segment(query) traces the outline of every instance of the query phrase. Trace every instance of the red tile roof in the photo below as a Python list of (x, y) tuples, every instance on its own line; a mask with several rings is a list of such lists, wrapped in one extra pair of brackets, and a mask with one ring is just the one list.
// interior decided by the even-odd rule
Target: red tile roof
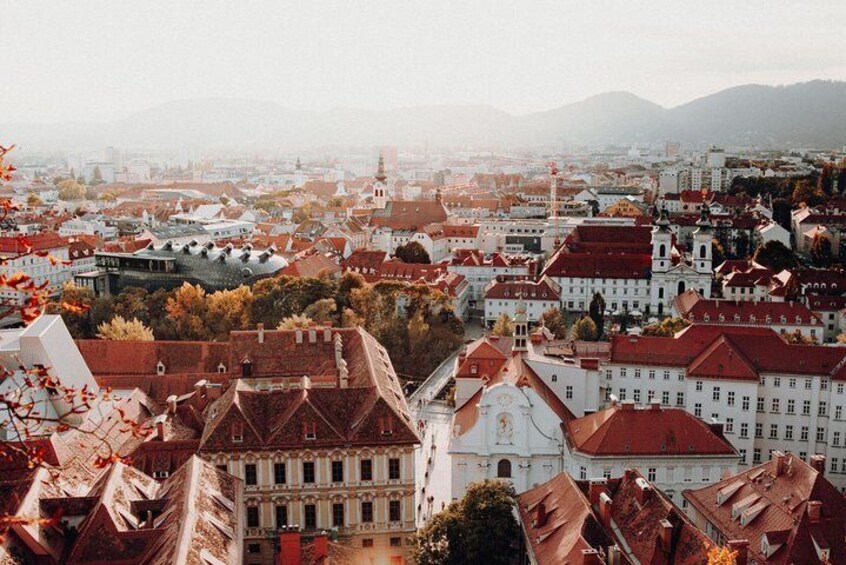
[(559, 299), (559, 293), (555, 284), (549, 279), (545, 277), (538, 281), (500, 281), (496, 280), (489, 285), (485, 290), (485, 299), (509, 299), (514, 300), (520, 297), (524, 300), (538, 300), (542, 301)]
[(610, 363), (617, 364), (686, 367), (701, 377), (755, 379), (762, 372), (775, 372), (805, 375), (823, 375), (839, 379), (845, 378), (846, 352), (841, 348), (810, 345), (789, 344), (770, 328), (695, 324), (678, 333), (675, 337), (656, 337), (612, 336)]
[[(283, 390), (261, 391), (253, 389), (239, 379), (215, 404), (214, 415), (207, 423), (201, 441), (201, 450), (216, 451), (223, 449), (272, 449), (340, 445), (414, 444), (420, 442), (411, 423), (405, 398), (386, 352), (374, 338), (359, 328), (313, 328), (309, 330), (263, 332), (263, 341), (259, 341), (259, 331), (230, 333), (231, 366), (240, 368), (249, 363), (251, 376), (276, 382), (301, 383), (299, 388), (287, 387)], [(341, 367), (338, 360), (338, 341), (341, 345), (343, 367), (348, 373), (348, 388), (341, 386)], [(232, 425), (242, 426), (244, 441), (232, 442)], [(305, 428), (316, 431), (315, 440), (305, 439)], [(309, 378), (305, 384), (302, 380), (304, 374)]]
[(625, 279), (645, 279), (651, 276), (651, 254), (625, 254), (615, 255), (599, 253), (568, 253), (562, 250), (556, 253), (544, 269), (543, 275), (553, 277), (598, 278)]
[(314, 253), (306, 257), (293, 261), (285, 268), (278, 272), (276, 276), (305, 277), (317, 277), (323, 274), (327, 274), (332, 275), (341, 271), (341, 267), (331, 259), (320, 253)]
[(17, 237), (7, 236), (0, 237), (0, 253), (7, 254), (19, 254), (27, 252), (31, 248), (32, 252), (45, 251), (62, 248), (68, 246), (68, 239), (63, 237), (49, 231), (29, 236), (21, 236)]
[(417, 230), (434, 223), (442, 223), (446, 222), (448, 215), (446, 208), (439, 202), (433, 201), (388, 201), (385, 209), (373, 211), (370, 220), (370, 224), (375, 227), (386, 227), (395, 230)]
[[(822, 562), (815, 546), (830, 549), (829, 563), (846, 563), (846, 545), (843, 541), (846, 528), (846, 502), (840, 492), (823, 476), (824, 458), (815, 459), (818, 469), (807, 464), (793, 454), (774, 452), (772, 460), (700, 489), (684, 491), (683, 495), (694, 509), (716, 528), (727, 539), (744, 539), (749, 541), (749, 561), (771, 564), (812, 563)], [(769, 557), (762, 552), (762, 539), (765, 535), (771, 546), (778, 545)]]
[(651, 406), (643, 409), (636, 409), (633, 404), (625, 403), (567, 422), (566, 429), (568, 442), (574, 450), (594, 456), (653, 456), (662, 457), (704, 455), (734, 455), (735, 451), (722, 435), (715, 432), (703, 421), (684, 410)]
[(715, 546), (703, 532), (696, 528), (682, 512), (653, 488), (637, 471), (627, 470), (622, 478), (588, 482), (574, 480), (564, 473), (519, 495), (517, 507), (528, 551), (536, 563), (602, 563), (600, 555), (607, 555), (613, 545), (621, 554), (621, 562), (657, 565), (702, 565), (708, 562), (708, 552)]
[(604, 548), (614, 543), (610, 535), (603, 530), (594, 512), (590, 502), (574, 480), (566, 473), (561, 473), (552, 479), (521, 494), (518, 498), (518, 512), (528, 544), (527, 545), (534, 562), (541, 564), (568, 563), (578, 564), (583, 562), (583, 551)]
[(718, 323), (768, 326), (773, 325), (801, 325), (822, 326), (822, 320), (804, 305), (798, 302), (740, 301), (705, 299), (694, 290), (689, 290), (674, 298), (674, 306), (679, 315), (693, 323)]
[(384, 262), (388, 260), (389, 256), (388, 252), (380, 251), (356, 250), (342, 263), (344, 270), (350, 270), (363, 273), (374, 273), (378, 271)]

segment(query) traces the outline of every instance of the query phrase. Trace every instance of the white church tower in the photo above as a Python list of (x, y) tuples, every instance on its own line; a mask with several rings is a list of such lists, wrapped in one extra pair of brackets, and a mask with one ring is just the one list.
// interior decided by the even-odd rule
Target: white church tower
[(666, 209), (663, 209), (658, 220), (656, 220), (655, 225), (652, 231), (652, 273), (664, 273), (668, 271), (672, 265), (671, 257), (672, 243), (672, 232), (670, 229), (670, 222), (668, 218)]
[(713, 239), (712, 226), (709, 217), (709, 207), (703, 204), (700, 217), (696, 224), (697, 228), (693, 234), (693, 251), (692, 262), (697, 273), (704, 275), (711, 275), (713, 270), (712, 263), (712, 243)]
[(529, 325), (526, 309), (526, 305), (521, 296), (517, 304), (513, 326), (513, 339), (512, 352), (519, 353), (528, 351), (528, 343), (529, 335), (528, 331)]
[(380, 152), (378, 164), (378, 170), (375, 178), (375, 182), (373, 188), (373, 206), (377, 209), (385, 209), (387, 202), (387, 177), (384, 170), (384, 161), (382, 153)]

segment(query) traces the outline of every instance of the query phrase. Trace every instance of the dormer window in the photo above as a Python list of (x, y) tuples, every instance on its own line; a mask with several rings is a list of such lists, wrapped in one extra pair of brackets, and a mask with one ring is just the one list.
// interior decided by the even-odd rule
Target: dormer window
[(233, 443), (243, 443), (243, 423), (239, 422), (236, 422), (231, 425), (231, 439)]
[(166, 368), (162, 361), (157, 362), (156, 370), (156, 374), (160, 376), (165, 374), (165, 370)]
[(478, 365), (476, 364), (472, 364), (470, 367), (470, 371), (472, 375), (477, 375), (478, 373)]
[(316, 440), (317, 436), (316, 422), (313, 421), (309, 422), (303, 422), (303, 432), (305, 440)]
[(245, 359), (241, 364), (241, 374), (243, 378), (248, 378), (252, 376), (252, 363), (249, 359)]
[(218, 373), (225, 373), (226, 371), (226, 366), (222, 363), (220, 363), (217, 368)]
[(379, 418), (379, 423), (381, 434), (384, 436), (389, 436), (393, 434), (393, 420), (387, 416), (383, 418)]

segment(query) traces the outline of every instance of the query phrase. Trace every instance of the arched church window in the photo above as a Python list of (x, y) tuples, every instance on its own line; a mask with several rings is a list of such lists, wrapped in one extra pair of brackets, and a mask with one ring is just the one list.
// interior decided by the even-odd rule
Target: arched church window
[(507, 459), (501, 459), (497, 465), (497, 478), (511, 478), (512, 469), (511, 462)]

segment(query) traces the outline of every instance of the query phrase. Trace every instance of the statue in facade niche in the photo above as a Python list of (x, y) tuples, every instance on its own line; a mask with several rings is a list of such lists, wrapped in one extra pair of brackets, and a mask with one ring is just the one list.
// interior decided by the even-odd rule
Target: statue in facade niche
[(497, 444), (509, 444), (513, 443), (513, 423), (512, 416), (508, 413), (502, 413), (498, 416), (497, 423)]

